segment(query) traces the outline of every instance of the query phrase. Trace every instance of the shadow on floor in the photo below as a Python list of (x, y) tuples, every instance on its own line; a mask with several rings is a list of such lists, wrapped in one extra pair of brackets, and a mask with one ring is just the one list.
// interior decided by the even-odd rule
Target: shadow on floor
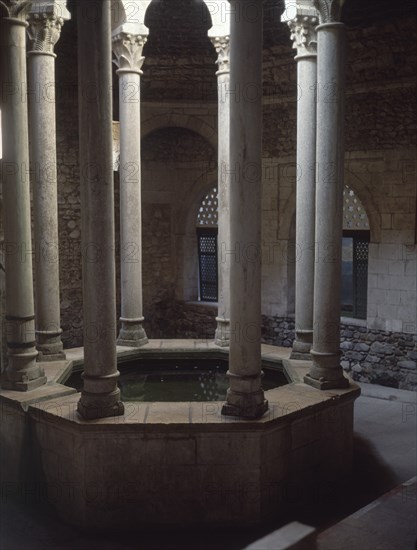
[(352, 473), (345, 478), (341, 483), (330, 488), (328, 494), (323, 494), (318, 506), (308, 506), (298, 515), (297, 520), (315, 527), (321, 531), (338, 522), (397, 486), (400, 482), (393, 469), (388, 466), (381, 457), (374, 446), (364, 437), (354, 434), (354, 449)]
[(7, 501), (2, 494), (1, 506), (0, 545), (1, 550), (112, 550), (238, 550), (294, 519), (313, 526), (320, 531), (339, 521), (398, 485), (398, 481), (394, 472), (385, 464), (371, 443), (361, 436), (356, 435), (354, 441), (354, 457), (352, 474), (347, 476), (341, 483), (328, 486), (311, 496), (310, 501), (305, 507), (256, 529), (226, 531), (194, 532), (189, 530), (170, 532), (164, 531), (152, 532), (102, 533), (82, 531), (66, 524), (54, 516), (45, 502), (25, 502)]

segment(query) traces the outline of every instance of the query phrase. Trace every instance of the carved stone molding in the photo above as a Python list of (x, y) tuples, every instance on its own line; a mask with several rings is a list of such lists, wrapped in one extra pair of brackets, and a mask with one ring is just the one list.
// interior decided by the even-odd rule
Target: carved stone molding
[(0, 0), (0, 17), (8, 17), (21, 20), (22, 21), (26, 21), (28, 12), (31, 6), (32, 1), (28, 0)]
[(146, 44), (147, 36), (138, 34), (131, 34), (124, 32), (122, 32), (112, 37), (112, 46), (116, 59), (113, 61), (119, 70), (137, 72), (142, 75), (142, 68), (145, 58), (142, 54), (144, 45)]
[(319, 12), (320, 18), (320, 22), (324, 24), (325, 23), (340, 22), (341, 12), (342, 6), (345, 0), (315, 0), (316, 6)]
[(53, 54), (55, 45), (59, 39), (62, 27), (64, 23), (64, 19), (54, 14), (42, 13), (30, 13), (28, 18), (29, 26), (27, 30), (31, 46), (31, 51), (40, 53)]
[(230, 36), (224, 36), (222, 37), (218, 37), (210, 38), (218, 54), (218, 58), (216, 62), (218, 66), (218, 73), (230, 73)]
[(288, 21), (288, 25), (291, 31), (291, 35), (290, 37), (293, 42), (293, 48), (297, 49), (298, 55), (313, 55), (317, 54), (317, 35), (316, 28), (319, 22), (318, 16), (296, 16), (295, 19)]

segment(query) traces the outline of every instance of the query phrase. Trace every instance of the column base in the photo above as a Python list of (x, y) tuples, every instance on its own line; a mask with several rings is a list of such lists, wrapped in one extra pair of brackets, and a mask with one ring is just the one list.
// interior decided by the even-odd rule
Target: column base
[(252, 393), (240, 393), (229, 389), (227, 392), (227, 402), (224, 403), (222, 407), (221, 414), (225, 416), (232, 416), (242, 418), (242, 419), (253, 420), (257, 419), (263, 416), (268, 409), (268, 401), (264, 399), (264, 394), (263, 390)]
[(142, 347), (148, 343), (148, 339), (145, 331), (142, 325), (144, 318), (135, 319), (131, 319), (133, 320), (121, 318), (122, 325), (117, 342), (117, 346), (132, 347)]
[(299, 340), (295, 340), (293, 345), (292, 352), (289, 359), (296, 360), (303, 360), (312, 361), (312, 357), (310, 352), (312, 347), (312, 343), (297, 341)]
[(38, 353), (37, 362), (56, 361), (61, 361), (66, 359), (66, 356), (63, 350), (63, 345), (61, 338), (62, 330), (60, 329), (57, 331), (36, 331), (36, 341), (37, 339), (36, 348)]
[(304, 383), (309, 385), (315, 388), (320, 390), (339, 389), (348, 388), (350, 384), (349, 380), (343, 376), (341, 378), (333, 380), (327, 380), (323, 377), (317, 380), (308, 374), (304, 376)]
[(232, 405), (227, 402), (223, 404), (221, 412), (222, 416), (230, 416), (237, 417), (248, 420), (255, 420), (261, 418), (268, 410), (268, 401), (264, 399), (264, 402), (256, 405), (249, 403), (245, 405), (241, 406), (236, 405)]
[[(25, 392), (33, 390), (46, 384), (47, 382), (47, 378), (44, 373), (44, 369), (39, 366), (36, 362), (36, 354), (32, 352), (27, 354), (14, 355), (9, 354), (10, 362), (6, 370), (1, 376), (1, 388), (8, 390)], [(29, 360), (34, 365), (21, 369), (17, 369), (13, 368), (13, 364), (16, 362), (16, 358), (20, 362)]]
[(215, 340), (214, 342), (216, 346), (221, 347), (229, 347), (230, 343), (230, 320), (222, 318), (216, 317), (217, 326), (215, 334)]
[(84, 420), (91, 420), (111, 417), (122, 416), (125, 411), (123, 402), (120, 399), (120, 390), (118, 389), (113, 392), (106, 394), (95, 394), (83, 391), (77, 406), (77, 411)]
[(1, 385), (2, 389), (14, 391), (26, 392), (31, 391), (40, 387), (47, 383), (47, 379), (44, 375), (32, 380), (24, 381), (12, 381), (8, 379), (6, 373), (1, 376)]
[(310, 353), (313, 343), (313, 330), (305, 329), (296, 330), (295, 335), (296, 335), (290, 359), (297, 360), (303, 360), (312, 361), (312, 357)]
[(319, 352), (312, 349), (311, 354), (313, 359), (313, 363), (308, 374), (304, 378), (305, 383), (321, 390), (345, 388), (349, 387), (349, 380), (344, 377), (342, 368), (340, 364), (341, 352)]

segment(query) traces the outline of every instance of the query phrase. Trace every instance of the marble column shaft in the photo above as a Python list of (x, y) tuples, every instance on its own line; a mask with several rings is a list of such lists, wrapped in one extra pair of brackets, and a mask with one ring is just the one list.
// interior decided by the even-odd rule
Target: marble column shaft
[(342, 241), (344, 169), (344, 104), (345, 82), (345, 26), (341, 23), (331, 21), (317, 26), (318, 42), (317, 161), (316, 190), (316, 252), (314, 298), (314, 330), (312, 354), (313, 362), (310, 372), (305, 378), (305, 382), (320, 389), (346, 387), (349, 381), (344, 377), (340, 361), (341, 263)]
[(115, 64), (120, 68), (116, 71), (119, 77), (120, 154), (120, 222), (121, 256), (121, 328), (118, 340), (119, 345), (138, 347), (145, 345), (148, 341), (143, 325), (142, 270), (142, 226), (141, 173), (140, 79), (143, 62), (142, 51), (146, 40), (146, 36), (121, 33), (113, 38), (113, 50), (116, 56)]
[(293, 346), (292, 359), (311, 359), (310, 351), (313, 339), (313, 310), (314, 288), (315, 248), (315, 196), (316, 142), (316, 97), (317, 75), (317, 45), (315, 27), (318, 23), (318, 17), (301, 17), (290, 23), (294, 45), (297, 49), (298, 55), (296, 56), (297, 66), (298, 93), (297, 114), (297, 179), (296, 202), (296, 242), (295, 285), (295, 326), (296, 338)]
[(230, 318), (230, 257), (228, 253), (230, 249), (230, 121), (230, 36), (225, 36), (211, 39), (218, 54), (218, 70), (217, 74), (218, 84), (218, 306), (217, 327), (215, 337), (215, 344), (221, 347), (229, 346)]
[[(232, 17), (230, 43), (230, 172), (230, 220), (231, 242), (229, 253), (230, 257), (230, 331), (229, 374), (230, 384), (227, 394), (227, 402), (223, 405), (222, 414), (252, 419), (260, 417), (268, 408), (261, 385), (262, 372), (261, 367), (261, 196), (262, 172), (262, 5), (256, 18)], [(231, 9), (238, 14), (246, 2), (240, 0), (232, 0)]]
[(52, 14), (30, 15), (30, 23), (28, 32), (32, 47), (28, 53), (30, 113), (30, 120), (31, 164), (33, 175), (33, 203), (35, 256), (36, 314), (36, 336), (39, 355), (38, 360), (65, 360), (61, 338), (60, 315), (59, 252), (57, 187), (56, 128), (55, 95), (55, 55), (52, 50), (59, 37), (63, 20)]
[[(24, 14), (17, 9), (23, 5), (16, 3), (10, 7), (11, 17), (0, 17), (0, 49), (3, 87), (2, 108), (2, 140), (3, 148), (2, 171), (4, 227), (4, 252), (6, 279), (6, 334), (8, 353), (8, 366), (2, 377), (2, 387), (6, 389), (25, 391), (34, 389), (46, 383), (46, 378), (41, 367), (36, 363), (37, 353), (35, 345), (34, 302), (32, 270), (32, 255), (30, 199), (28, 125), (26, 78), (26, 32), (27, 24), (22, 18)], [(16, 8), (16, 17), (12, 16)]]
[(115, 270), (114, 193), (112, 147), (112, 120), (111, 21), (110, 0), (90, 1), (79, 5), (78, 12), (79, 115), (80, 159), (82, 219), (83, 293), (84, 335), (84, 384), (78, 407), (79, 413), (86, 419), (98, 418), (123, 414), (124, 408), (120, 400), (120, 391), (117, 386), (118, 376), (116, 353), (116, 303)]

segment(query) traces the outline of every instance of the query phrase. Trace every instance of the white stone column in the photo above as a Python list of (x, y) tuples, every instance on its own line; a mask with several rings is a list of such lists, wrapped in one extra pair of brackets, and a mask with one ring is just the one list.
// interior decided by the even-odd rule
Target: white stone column
[(55, 2), (34, 2), (29, 13), (29, 25), (28, 32), (30, 47), (28, 54), (28, 65), (30, 112), (29, 130), (32, 174), (34, 234), (35, 253), (36, 317), (35, 321), (37, 346), (39, 353), (38, 360), (55, 361), (65, 359), (61, 337), (62, 331), (60, 324), (59, 245), (58, 230), (57, 179), (55, 93), (55, 60), (54, 47), (59, 38), (64, 19), (68, 20), (70, 16), (65, 7)]
[(6, 291), (6, 334), (8, 354), (8, 366), (2, 376), (2, 387), (6, 389), (24, 391), (32, 390), (46, 383), (43, 370), (36, 361), (37, 355), (35, 344), (34, 306), (32, 271), (32, 252), (30, 206), (29, 160), (26, 61), (26, 12), (28, 5), (23, 1), (14, 2), (8, 1), (0, 5), (0, 59), (2, 90), (2, 143), (3, 149), (2, 170), (4, 229), (4, 248)]
[(229, 169), (230, 163), (230, 36), (210, 38), (218, 54), (217, 64), (218, 68), (217, 74), (218, 84), (218, 306), (217, 327), (215, 337), (215, 344), (221, 347), (229, 346), (230, 330), (230, 258), (227, 252), (230, 250), (230, 175)]
[(84, 384), (77, 411), (86, 419), (91, 419), (123, 414), (124, 409), (117, 383), (119, 375), (116, 358), (116, 317), (114, 203), (113, 163), (112, 154), (112, 124), (111, 19), (110, 0), (91, 0), (78, 4), (79, 124), (82, 221), (84, 348)]
[(317, 37), (315, 29), (318, 23), (318, 15), (312, 0), (300, 0), (297, 4), (295, 17), (289, 20), (287, 18), (291, 13), (290, 8), (294, 6), (293, 0), (291, 0), (282, 20), (288, 20), (294, 46), (296, 50), (298, 92), (297, 113), (297, 177), (296, 200), (296, 241), (295, 284), (295, 330), (296, 334), (291, 359), (303, 359), (311, 360), (310, 352), (313, 340), (313, 309), (314, 287), (315, 244), (315, 179), (316, 157), (316, 96), (317, 74)]
[(118, 341), (118, 345), (137, 347), (145, 345), (148, 341), (143, 325), (142, 272), (142, 234), (141, 171), (140, 76), (143, 74), (141, 68), (145, 59), (142, 55), (144, 45), (147, 39), (145, 35), (118, 32), (112, 39), (115, 62), (118, 68), (119, 84), (120, 149), (120, 221), (121, 255), (121, 327)]
[(316, 252), (314, 298), (314, 325), (313, 346), (311, 351), (313, 362), (310, 372), (305, 378), (305, 382), (319, 389), (341, 388), (349, 385), (348, 381), (343, 375), (340, 358), (341, 269), (344, 171), (344, 105), (345, 83), (345, 26), (339, 22), (341, 1), (337, 0), (319, 0), (318, 5), (321, 24), (317, 27), (318, 45), (317, 131), (316, 220)]
[(261, 367), (261, 196), (262, 174), (262, 66), (263, 9), (262, 4), (253, 4), (250, 17), (244, 15), (246, 0), (231, 0), (231, 11), (237, 15), (232, 16), (230, 42), (230, 174), (230, 217), (231, 247), (227, 252), (230, 256), (230, 337), (229, 370), (230, 386), (227, 393), (227, 402), (223, 405), (222, 414), (254, 419), (262, 416), (268, 407), (261, 385), (262, 372)]

